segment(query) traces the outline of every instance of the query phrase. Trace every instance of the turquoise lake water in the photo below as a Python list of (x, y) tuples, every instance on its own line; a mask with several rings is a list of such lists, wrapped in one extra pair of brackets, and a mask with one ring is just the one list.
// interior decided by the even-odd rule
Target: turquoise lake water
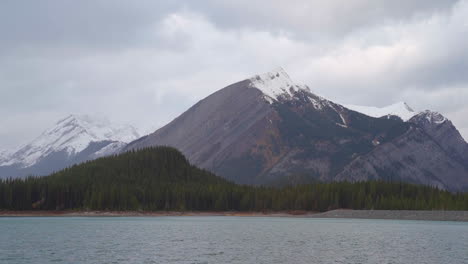
[(12, 218), (0, 218), (0, 263), (154, 263), (412, 263), (468, 263), (468, 223), (417, 221), (328, 219), (249, 217), (131, 217), (109, 218), (104, 217)]

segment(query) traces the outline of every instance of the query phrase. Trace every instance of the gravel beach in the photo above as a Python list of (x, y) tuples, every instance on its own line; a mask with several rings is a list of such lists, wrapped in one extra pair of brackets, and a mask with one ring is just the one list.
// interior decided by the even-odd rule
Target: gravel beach
[(359, 210), (339, 209), (321, 213), (317, 212), (297, 211), (273, 212), (164, 212), (119, 211), (0, 211), (0, 217), (131, 217), (150, 217), (173, 216), (231, 216), (254, 217), (295, 217), (318, 218), (338, 218), (361, 219), (384, 219), (407, 220), (447, 221), (455, 221), (468, 222), (468, 211), (423, 211), (401, 210)]

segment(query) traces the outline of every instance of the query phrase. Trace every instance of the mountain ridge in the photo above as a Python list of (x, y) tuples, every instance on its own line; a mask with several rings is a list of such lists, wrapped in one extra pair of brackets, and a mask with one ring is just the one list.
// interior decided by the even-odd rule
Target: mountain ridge
[(13, 177), (24, 176), (38, 172), (45, 174), (88, 159), (92, 159), (117, 152), (129, 142), (139, 137), (138, 132), (132, 126), (114, 125), (107, 120), (94, 118), (86, 115), (70, 115), (65, 118), (60, 120), (53, 126), (47, 129), (37, 137), (28, 143), (9, 153), (0, 160), (0, 177)]
[[(128, 150), (160, 145), (172, 146), (181, 150), (193, 164), (212, 171), (236, 183), (253, 184), (265, 184), (314, 181), (355, 180), (354, 174), (358, 173), (359, 168), (349, 165), (359, 157), (365, 160), (371, 168), (379, 168), (378, 172), (367, 175), (368, 171), (360, 172), (367, 179), (371, 177), (386, 179), (394, 177), (398, 170), (392, 167), (404, 166), (405, 171), (411, 171), (415, 177), (407, 179), (452, 190), (460, 190), (468, 187), (467, 177), (468, 171), (438, 146), (439, 142), (425, 131), (430, 128), (416, 122), (408, 122), (411, 117), (417, 114), (405, 103), (398, 104), (392, 108), (405, 109), (403, 117), (395, 117), (395, 111), (386, 112), (376, 118), (338, 104), (312, 93), (309, 87), (295, 84), (282, 68), (273, 71), (251, 77), (223, 88), (201, 100), (167, 125), (144, 137), (129, 144), (124, 150)], [(422, 155), (425, 147), (435, 149), (439, 158), (429, 172), (417, 164), (403, 163), (398, 159), (407, 156), (411, 159), (424, 161), (411, 155)], [(390, 160), (385, 160), (385, 149), (396, 144), (401, 144), (394, 151)], [(404, 144), (414, 145), (418, 150), (405, 149)], [(445, 179), (438, 171), (443, 171), (449, 175)], [(378, 159), (373, 159), (371, 153), (378, 155)], [(417, 143), (417, 135), (423, 142)], [(430, 177), (438, 179), (429, 181)]]
[(416, 112), (408, 104), (401, 102), (383, 108), (343, 105), (336, 103), (313, 93), (307, 85), (296, 84), (281, 67), (270, 72), (259, 74), (227, 86), (202, 99), (166, 125), (147, 135), (139, 137), (135, 129), (128, 126), (114, 126), (106, 121), (98, 121), (88, 116), (71, 115), (63, 119), (36, 139), (13, 152), (4, 151), (0, 157), (0, 177), (13, 177), (29, 175), (44, 175), (74, 164), (126, 151), (164, 145), (179, 149), (193, 164), (237, 183), (259, 185), (278, 185), (315, 182), (380, 180), (403, 181), (434, 186), (453, 191), (468, 191), (468, 145), (450, 120), (439, 113), (431, 111)]
[(405, 102), (398, 102), (393, 104), (383, 107), (363, 106), (350, 104), (343, 104), (346, 108), (365, 114), (372, 117), (378, 118), (388, 116), (396, 116), (400, 117), (403, 121), (407, 121), (419, 113), (415, 111)]

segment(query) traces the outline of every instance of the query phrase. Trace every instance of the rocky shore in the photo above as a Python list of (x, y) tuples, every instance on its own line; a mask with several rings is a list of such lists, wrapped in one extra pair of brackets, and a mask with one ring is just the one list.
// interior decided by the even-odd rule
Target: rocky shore
[(309, 217), (317, 213), (316, 212), (298, 211), (270, 212), (238, 212), (234, 211), (220, 212), (213, 211), (201, 212), (189, 212), (167, 211), (157, 211), (153, 212), (149, 211), (0, 211), (0, 217), (150, 217), (173, 216), (234, 216), (257, 217)]
[(439, 221), (459, 221), (468, 222), (468, 211), (424, 211), (402, 210), (350, 210), (340, 209), (316, 214), (309, 216), (316, 218), (342, 218), (365, 219), (383, 219), (406, 220), (416, 220)]
[(165, 211), (155, 212), (133, 211), (0, 211), (0, 217), (150, 217), (173, 216), (230, 216), (253, 217), (292, 217), (315, 218), (337, 218), (360, 219), (382, 219), (405, 220), (447, 221), (455, 221), (468, 222), (468, 211), (423, 211), (401, 210), (357, 210), (339, 209), (321, 213), (317, 212), (299, 211), (267, 212), (169, 212)]

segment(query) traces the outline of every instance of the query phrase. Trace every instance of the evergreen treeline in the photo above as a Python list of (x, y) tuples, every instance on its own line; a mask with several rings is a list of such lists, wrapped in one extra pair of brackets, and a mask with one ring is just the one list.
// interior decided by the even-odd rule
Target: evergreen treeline
[(158, 147), (129, 152), (116, 156), (103, 158), (77, 165), (45, 177), (30, 177), (26, 179), (9, 179), (0, 181), (0, 210), (125, 210), (165, 210), (216, 211), (234, 210), (239, 211), (260, 211), (299, 210), (322, 211), (339, 208), (360, 209), (457, 210), (468, 210), (468, 194), (455, 194), (430, 187), (399, 183), (379, 182), (375, 181), (354, 183), (341, 182), (333, 183), (319, 183), (279, 188), (236, 185), (210, 173), (192, 166), (180, 152), (175, 149), (167, 147)]

